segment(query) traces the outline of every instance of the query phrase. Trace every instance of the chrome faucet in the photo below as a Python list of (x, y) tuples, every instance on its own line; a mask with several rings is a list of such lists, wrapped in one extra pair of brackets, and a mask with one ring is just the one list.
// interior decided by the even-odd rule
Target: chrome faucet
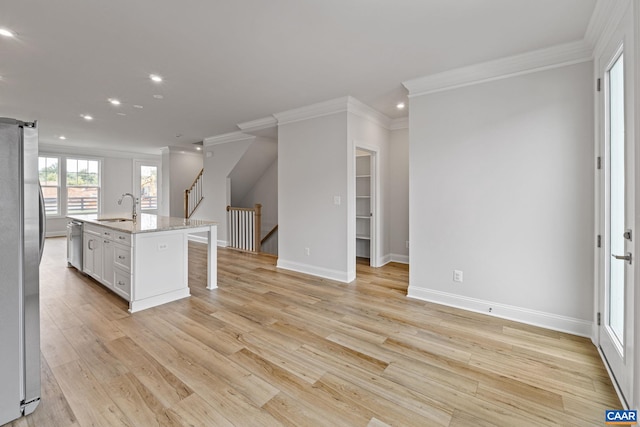
[(121, 197), (118, 201), (118, 204), (121, 205), (125, 197), (127, 196), (131, 197), (132, 201), (132, 219), (135, 223), (136, 222), (137, 216), (136, 206), (138, 202), (138, 200), (133, 194), (129, 193), (123, 193)]

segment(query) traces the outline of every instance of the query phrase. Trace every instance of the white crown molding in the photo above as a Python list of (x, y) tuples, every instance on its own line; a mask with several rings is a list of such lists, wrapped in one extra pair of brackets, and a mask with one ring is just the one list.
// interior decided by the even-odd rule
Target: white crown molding
[(211, 137), (205, 138), (203, 142), (203, 146), (205, 147), (223, 144), (228, 143), (255, 139), (256, 137), (252, 135), (248, 135), (239, 131), (235, 131), (237, 132), (233, 132)]
[(237, 126), (242, 132), (249, 133), (258, 131), (273, 128), (278, 126), (278, 120), (273, 116), (269, 116), (267, 117), (251, 121), (249, 121), (237, 124)]
[(325, 116), (333, 114), (347, 111), (348, 102), (350, 97), (347, 96), (326, 101), (295, 109), (284, 111), (273, 115), (276, 119), (279, 125), (283, 125)]
[(408, 129), (409, 127), (409, 121), (408, 117), (400, 117), (402, 118), (397, 118), (392, 120), (389, 127), (389, 130), (393, 131), (397, 130)]
[(598, 58), (606, 46), (625, 14), (630, 4), (629, 0), (599, 0), (592, 16), (593, 26), (591, 20), (584, 39), (590, 44), (593, 49), (593, 56)]
[(592, 49), (585, 40), (568, 43), (526, 53), (464, 67), (403, 82), (404, 86), (408, 89), (410, 98), (423, 95), (505, 78), (585, 62), (592, 59)]
[(370, 121), (388, 130), (390, 127), (392, 121), (389, 117), (385, 115), (365, 104), (355, 98), (348, 96), (347, 99), (347, 108), (348, 112), (352, 113)]
[(55, 154), (78, 155), (84, 155), (98, 157), (116, 158), (135, 159), (151, 159), (155, 160), (159, 159), (161, 153), (155, 154), (151, 154), (147, 152), (143, 152), (108, 150), (83, 146), (65, 145), (55, 144), (39, 143), (39, 152)]
[(161, 148), (161, 154), (170, 153), (177, 153), (183, 155), (188, 155), (201, 156), (203, 155), (202, 150), (198, 150), (194, 147), (180, 146), (166, 146)]

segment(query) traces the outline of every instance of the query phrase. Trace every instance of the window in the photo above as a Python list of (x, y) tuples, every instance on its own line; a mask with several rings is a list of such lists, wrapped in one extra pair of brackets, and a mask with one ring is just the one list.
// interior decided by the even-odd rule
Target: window
[(66, 163), (66, 177), (67, 199), (67, 214), (83, 214), (98, 213), (100, 190), (100, 164), (99, 160), (78, 159), (67, 158)]
[(60, 209), (60, 167), (59, 157), (39, 157), (39, 180), (42, 188), (45, 204), (46, 216), (58, 216), (61, 214)]
[(140, 165), (140, 207), (142, 211), (156, 210), (158, 207), (158, 199), (157, 195), (158, 185), (158, 167), (149, 165)]

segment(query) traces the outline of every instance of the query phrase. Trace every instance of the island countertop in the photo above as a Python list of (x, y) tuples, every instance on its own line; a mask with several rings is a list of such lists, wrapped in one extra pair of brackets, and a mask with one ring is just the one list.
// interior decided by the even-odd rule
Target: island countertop
[(164, 231), (193, 228), (200, 228), (218, 224), (217, 222), (211, 221), (189, 219), (148, 214), (143, 213), (139, 215), (135, 223), (131, 220), (123, 221), (108, 221), (112, 218), (121, 218), (107, 215), (88, 214), (84, 215), (69, 215), (67, 218), (97, 225), (119, 231), (132, 234)]

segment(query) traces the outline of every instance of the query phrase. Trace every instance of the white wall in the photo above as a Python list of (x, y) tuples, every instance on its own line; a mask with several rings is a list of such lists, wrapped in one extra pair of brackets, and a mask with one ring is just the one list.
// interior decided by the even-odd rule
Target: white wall
[(409, 134), (408, 129), (398, 129), (390, 132), (389, 157), (389, 164), (390, 166), (388, 199), (389, 211), (389, 243), (390, 257), (392, 261), (408, 263), (409, 250), (405, 244), (409, 239)]
[[(348, 282), (350, 273), (349, 258), (355, 258), (355, 242), (353, 242), (353, 257), (348, 257), (348, 247), (351, 242), (348, 236), (348, 227), (351, 222), (348, 217), (349, 171), (353, 171), (353, 152), (347, 144), (347, 112), (342, 112), (279, 125), (278, 130), (278, 207), (279, 225), (278, 266)], [(342, 204), (334, 204), (334, 196), (340, 197)], [(305, 248), (309, 248), (309, 255), (305, 255)]]
[[(200, 219), (218, 222), (218, 244), (226, 246), (227, 238), (227, 218), (226, 207), (230, 202), (230, 195), (228, 191), (227, 177), (242, 156), (255, 139), (246, 135), (229, 143), (213, 144), (204, 141), (204, 175), (203, 190), (204, 198), (201, 204), (192, 217), (194, 219)], [(207, 153), (212, 153), (208, 158)]]
[[(376, 231), (376, 259), (370, 261), (372, 266), (381, 266), (390, 261), (390, 214), (389, 195), (390, 175), (389, 152), (389, 131), (373, 121), (360, 115), (349, 112), (348, 117), (348, 138), (350, 145), (350, 149), (354, 150), (351, 155), (351, 161), (355, 163), (355, 147), (363, 148), (376, 152), (375, 158), (377, 173), (375, 186), (378, 190), (378, 196), (375, 202), (377, 216), (374, 220)], [(353, 201), (355, 198), (355, 172), (349, 176), (350, 184), (354, 189)], [(355, 210), (350, 218), (355, 229)], [(353, 267), (355, 270), (355, 249), (354, 251)]]
[(274, 226), (278, 224), (278, 160), (276, 158), (245, 196), (241, 202), (236, 206), (251, 208), (259, 202), (262, 206), (262, 234), (263, 236), (271, 230)]
[(189, 188), (198, 174), (203, 169), (203, 156), (201, 153), (170, 151), (170, 169), (169, 190), (169, 216), (175, 217), (184, 218), (184, 198), (185, 190)]
[[(593, 249), (594, 243), (593, 74), (590, 62), (410, 98), (410, 296), (446, 303), (493, 314), (589, 336), (591, 329), (593, 299)], [(452, 282), (453, 269), (464, 271), (464, 283)]]

